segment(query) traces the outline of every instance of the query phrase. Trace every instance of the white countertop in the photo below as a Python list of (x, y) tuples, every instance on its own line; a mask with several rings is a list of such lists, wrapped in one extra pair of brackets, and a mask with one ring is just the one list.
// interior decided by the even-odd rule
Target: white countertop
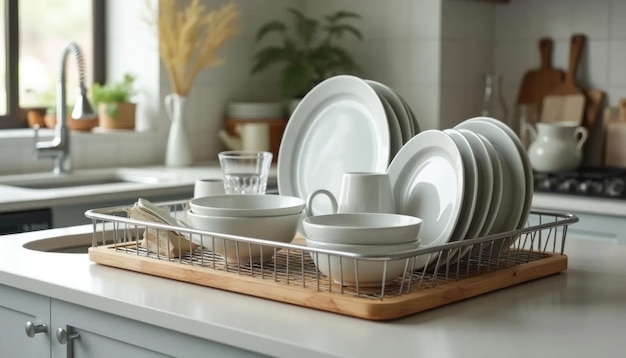
[(330, 355), (349, 357), (380, 357), (393, 356), (420, 357), (526, 357), (536, 355), (548, 357), (606, 357), (623, 355), (624, 345), (623, 331), (626, 326), (626, 246), (600, 241), (590, 241), (569, 237), (566, 248), (569, 259), (569, 270), (559, 274), (401, 319), (387, 322), (373, 322), (150, 276), (95, 264), (82, 254), (52, 254), (22, 249), (24, 242), (45, 237), (90, 232), (91, 226), (83, 226), (4, 236), (0, 241), (0, 283), (185, 333), (274, 356), (300, 357)]
[(563, 210), (581, 213), (616, 216), (621, 217), (626, 217), (626, 200), (622, 199), (598, 198), (585, 196), (581, 196), (535, 192), (533, 198), (533, 202), (532, 206), (536, 208), (554, 210)]

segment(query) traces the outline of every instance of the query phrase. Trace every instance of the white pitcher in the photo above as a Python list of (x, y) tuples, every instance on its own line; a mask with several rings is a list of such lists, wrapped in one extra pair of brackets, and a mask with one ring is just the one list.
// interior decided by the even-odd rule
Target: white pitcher
[(536, 122), (537, 132), (530, 126), (527, 127), (531, 135), (532, 142), (528, 150), (528, 155), (532, 168), (536, 171), (546, 172), (572, 170), (577, 169), (582, 160), (582, 152), (583, 146), (588, 136), (588, 131), (574, 122)]

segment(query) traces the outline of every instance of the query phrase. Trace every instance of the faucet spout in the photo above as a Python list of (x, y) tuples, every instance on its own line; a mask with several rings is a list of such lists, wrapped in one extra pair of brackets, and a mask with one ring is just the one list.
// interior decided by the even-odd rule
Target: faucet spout
[(75, 42), (70, 42), (65, 48), (62, 55), (60, 69), (59, 78), (57, 86), (56, 113), (57, 119), (53, 139), (49, 141), (39, 141), (37, 131), (35, 134), (35, 148), (39, 158), (54, 158), (54, 168), (53, 170), (55, 174), (67, 173), (72, 171), (72, 165), (70, 147), (70, 139), (69, 128), (67, 124), (66, 69), (67, 60), (70, 54), (74, 55), (78, 67), (79, 77), (79, 92), (77, 102), (72, 113), (72, 118), (77, 119), (90, 119), (96, 116), (87, 98), (87, 90), (85, 84), (85, 66), (80, 48)]

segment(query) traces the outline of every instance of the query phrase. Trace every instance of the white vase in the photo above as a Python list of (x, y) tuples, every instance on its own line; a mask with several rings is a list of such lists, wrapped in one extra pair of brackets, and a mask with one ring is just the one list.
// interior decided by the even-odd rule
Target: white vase
[(171, 122), (169, 135), (167, 143), (165, 159), (165, 165), (175, 167), (190, 166), (194, 162), (189, 139), (185, 126), (185, 108), (187, 97), (173, 93), (165, 96), (165, 106), (166, 112)]

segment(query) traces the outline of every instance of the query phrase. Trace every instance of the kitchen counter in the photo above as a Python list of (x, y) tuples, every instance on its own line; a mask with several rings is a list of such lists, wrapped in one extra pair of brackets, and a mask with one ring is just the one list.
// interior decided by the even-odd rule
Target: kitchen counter
[(626, 322), (626, 246), (600, 240), (588, 241), (570, 235), (566, 246), (569, 262), (568, 270), (559, 274), (397, 320), (386, 322), (373, 322), (266, 300), (108, 267), (90, 262), (85, 254), (52, 254), (23, 249), (22, 245), (28, 241), (47, 237), (91, 232), (91, 225), (4, 236), (0, 242), (0, 283), (150, 324), (272, 356), (300, 357), (315, 356), (372, 357), (396, 356), (417, 357), (526, 357), (530, 356), (603, 357), (623, 355), (623, 332)]

